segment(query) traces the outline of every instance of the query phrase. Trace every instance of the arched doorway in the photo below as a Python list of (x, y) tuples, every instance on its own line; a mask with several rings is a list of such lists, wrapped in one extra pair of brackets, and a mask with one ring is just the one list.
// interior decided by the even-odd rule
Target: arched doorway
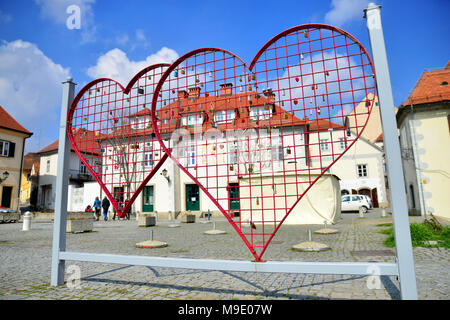
[(362, 188), (364, 189), (360, 189), (358, 192), (358, 194), (365, 195), (366, 195), (370, 197), (371, 197), (371, 190), (368, 188)]
[(370, 196), (369, 197), (372, 199), (374, 209), (379, 207), (377, 191), (377, 188), (372, 189), (368, 188), (362, 188), (358, 190), (358, 194)]

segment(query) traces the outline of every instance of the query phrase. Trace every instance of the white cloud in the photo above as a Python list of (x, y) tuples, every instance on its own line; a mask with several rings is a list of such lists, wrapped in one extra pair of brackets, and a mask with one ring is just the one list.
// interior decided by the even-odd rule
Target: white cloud
[(128, 44), (129, 40), (129, 36), (126, 34), (122, 34), (118, 36), (117, 36), (115, 40), (116, 43), (122, 46), (124, 46)]
[[(56, 127), (59, 122), (59, 114), (58, 109), (61, 103), (62, 82), (67, 79), (70, 73), (69, 69), (65, 68), (49, 59), (35, 44), (20, 40), (9, 42), (4, 41), (0, 43), (0, 85), (0, 104), (21, 124), (30, 131), (35, 133), (31, 140), (27, 140), (27, 150), (35, 150), (46, 145), (38, 146), (35, 141), (33, 148), (33, 140), (46, 143), (55, 138)], [(44, 136), (39, 138), (38, 133), (41, 131)]]
[(147, 41), (144, 31), (141, 29), (137, 29), (136, 32), (136, 39), (139, 41), (147, 42), (145, 41)]
[(331, 10), (326, 13), (325, 18), (325, 22), (332, 25), (341, 26), (350, 21), (358, 18), (362, 19), (363, 15), (363, 9), (368, 6), (366, 5), (371, 1), (367, 0), (332, 0), (331, 5)]
[(12, 21), (12, 19), (11, 15), (4, 13), (0, 10), (0, 22), (3, 23), (8, 23)]
[(104, 77), (113, 79), (119, 82), (125, 87), (127, 84), (136, 73), (146, 67), (158, 63), (171, 63), (180, 56), (173, 50), (166, 47), (163, 47), (157, 52), (148, 56), (145, 60), (139, 61), (134, 61), (130, 60), (125, 52), (117, 48), (111, 50), (99, 57), (95, 66), (88, 68), (87, 73), (93, 79)]
[(41, 16), (45, 19), (49, 19), (58, 24), (62, 24), (65, 29), (67, 20), (70, 15), (66, 11), (67, 7), (74, 5), (78, 6), (80, 8), (81, 20), (81, 43), (96, 42), (96, 27), (94, 23), (94, 14), (92, 6), (96, 0), (35, 0), (36, 4), (41, 7)]

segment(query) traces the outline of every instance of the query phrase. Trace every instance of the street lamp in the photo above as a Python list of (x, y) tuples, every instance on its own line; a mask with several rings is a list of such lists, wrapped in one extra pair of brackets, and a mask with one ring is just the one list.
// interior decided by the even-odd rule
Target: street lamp
[(167, 169), (163, 169), (161, 173), (162, 176), (167, 179), (168, 182), (170, 182), (170, 176), (169, 178)]
[(1, 183), (6, 180), (9, 176), (9, 172), (8, 171), (4, 171), (2, 175), (2, 178), (0, 178), (0, 183)]

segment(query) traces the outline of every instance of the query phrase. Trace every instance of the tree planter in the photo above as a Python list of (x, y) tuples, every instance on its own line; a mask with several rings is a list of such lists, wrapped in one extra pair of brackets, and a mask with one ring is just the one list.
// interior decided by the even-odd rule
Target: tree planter
[(93, 220), (91, 219), (80, 219), (76, 220), (75, 219), (71, 220), (67, 220), (66, 231), (66, 232), (71, 233), (78, 233), (89, 232), (93, 230)]
[(138, 218), (138, 226), (140, 227), (144, 227), (155, 226), (156, 224), (156, 217), (153, 215), (148, 215), (140, 214)]
[(181, 216), (181, 222), (184, 223), (195, 223), (195, 218), (197, 217), (193, 214), (185, 214)]

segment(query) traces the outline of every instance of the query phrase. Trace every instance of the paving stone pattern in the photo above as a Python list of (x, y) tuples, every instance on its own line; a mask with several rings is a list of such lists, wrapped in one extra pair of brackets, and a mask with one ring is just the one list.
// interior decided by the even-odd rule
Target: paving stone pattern
[[(78, 299), (87, 300), (194, 299), (400, 299), (399, 283), (395, 277), (381, 276), (381, 285), (376, 289), (369, 289), (367, 276), (296, 274), (209, 271), (66, 261), (66, 284), (56, 287), (50, 286), (51, 256), (53, 224), (49, 221), (33, 221), (31, 231), (23, 232), (21, 223), (0, 224), (0, 300), (13, 299)], [(224, 230), (226, 234), (212, 236), (202, 233), (212, 228), (212, 224), (197, 223), (181, 224), (179, 228), (168, 228), (169, 222), (162, 220), (153, 227), (138, 227), (137, 221), (104, 221), (94, 222), (94, 232), (79, 234), (67, 234), (67, 251), (197, 258), (220, 259), (237, 259), (252, 260), (252, 257), (240, 238), (224, 219), (215, 219), (217, 229)], [(392, 222), (390, 218), (381, 218), (381, 212), (375, 208), (362, 220), (357, 213), (344, 213), (340, 221), (333, 226), (340, 233), (325, 235), (313, 234), (313, 240), (329, 245), (332, 249), (324, 252), (301, 252), (292, 250), (292, 246), (308, 239), (308, 229), (317, 230), (324, 226), (282, 226), (264, 256), (266, 260), (305, 261), (363, 261), (394, 262), (395, 257), (387, 255), (379, 256), (368, 256), (364, 254), (355, 254), (355, 251), (392, 250), (382, 245), (386, 236), (376, 232), (383, 229), (376, 224)], [(450, 299), (449, 250), (440, 248), (414, 248), (414, 253), (419, 299)], [(136, 248), (136, 243), (149, 240), (151, 229), (155, 240), (167, 242), (168, 247), (155, 249)], [(82, 279), (79, 283), (72, 281), (74, 274), (67, 271), (77, 265)]]

